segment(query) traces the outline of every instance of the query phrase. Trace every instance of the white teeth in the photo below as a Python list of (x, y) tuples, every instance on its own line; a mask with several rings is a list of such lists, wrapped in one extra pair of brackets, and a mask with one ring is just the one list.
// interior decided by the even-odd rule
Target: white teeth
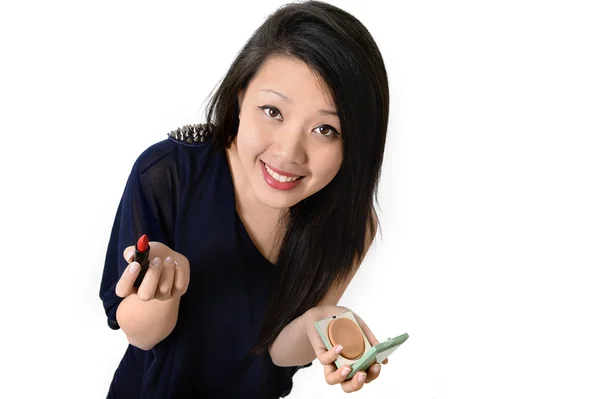
[(298, 180), (301, 177), (290, 177), (282, 176), (276, 172), (274, 171), (265, 163), (265, 167), (270, 176), (271, 176), (277, 181), (282, 183), (291, 182)]

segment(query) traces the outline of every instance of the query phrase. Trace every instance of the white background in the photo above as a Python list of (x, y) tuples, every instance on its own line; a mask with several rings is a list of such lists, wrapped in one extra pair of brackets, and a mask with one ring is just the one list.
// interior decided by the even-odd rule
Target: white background
[[(600, 252), (600, 14), (594, 1), (397, 1), (334, 1), (361, 19), (378, 42), (388, 69), (391, 92), (389, 138), (380, 189), (382, 233), (341, 302), (361, 315), (380, 339), (408, 332), (411, 338), (393, 354), (378, 380), (353, 396), (359, 398), (600, 398), (599, 280)], [(248, 37), (281, 2), (111, 2), (19, 1), (0, 4), (1, 240), (3, 259), (1, 287), (2, 337), (0, 398), (103, 398), (127, 343), (122, 332), (109, 330), (98, 293), (106, 247), (116, 208), (133, 162), (142, 151), (180, 125), (202, 122), (204, 102)], [(339, 386), (329, 387), (323, 377), (319, 363), (297, 374), (292, 398), (346, 398)]]

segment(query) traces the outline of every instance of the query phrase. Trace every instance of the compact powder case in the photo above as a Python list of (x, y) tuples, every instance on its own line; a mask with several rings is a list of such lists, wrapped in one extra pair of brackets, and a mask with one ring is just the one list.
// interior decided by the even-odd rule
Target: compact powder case
[(328, 351), (337, 345), (341, 345), (343, 349), (336, 359), (335, 363), (338, 368), (344, 365), (348, 365), (353, 369), (346, 379), (352, 378), (359, 371), (365, 371), (373, 364), (377, 362), (380, 363), (384, 360), (404, 342), (409, 337), (406, 333), (373, 346), (369, 342), (356, 319), (351, 311), (347, 311), (316, 322), (315, 326)]

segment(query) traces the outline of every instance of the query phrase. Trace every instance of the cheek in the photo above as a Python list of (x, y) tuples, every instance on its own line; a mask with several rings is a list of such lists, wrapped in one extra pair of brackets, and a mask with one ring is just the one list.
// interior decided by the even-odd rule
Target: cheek
[(340, 169), (342, 161), (342, 158), (340, 157), (338, 158), (337, 158), (335, 163), (331, 165), (331, 166), (328, 172), (329, 172), (330, 178), (332, 179), (336, 176)]
[(238, 131), (237, 140), (238, 151), (243, 158), (255, 157), (263, 153), (268, 144), (266, 135), (262, 134), (259, 126), (251, 120), (240, 120), (240, 125)]
[(319, 160), (316, 165), (319, 165), (318, 174), (323, 180), (327, 180), (327, 183), (333, 179), (340, 169), (343, 158), (341, 146), (333, 150), (324, 152), (319, 156)]

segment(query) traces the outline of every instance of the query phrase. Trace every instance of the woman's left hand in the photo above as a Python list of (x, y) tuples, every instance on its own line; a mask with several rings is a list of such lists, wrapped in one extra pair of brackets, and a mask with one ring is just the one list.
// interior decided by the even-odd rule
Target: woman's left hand
[[(307, 313), (307, 320), (306, 329), (307, 335), (312, 345), (317, 358), (324, 367), (324, 372), (327, 383), (331, 385), (340, 384), (345, 393), (349, 393), (357, 391), (363, 387), (365, 383), (369, 383), (376, 379), (380, 374), (382, 364), (376, 363), (370, 366), (367, 372), (361, 371), (356, 373), (352, 379), (346, 380), (352, 369), (348, 366), (336, 367), (335, 362), (341, 350), (336, 351), (339, 347), (339, 345), (328, 351), (314, 325), (315, 322), (349, 310), (343, 307), (328, 305), (312, 308)], [(352, 312), (370, 343), (373, 346), (379, 343), (369, 328), (364, 322), (356, 313)], [(382, 362), (387, 365), (387, 358)]]

